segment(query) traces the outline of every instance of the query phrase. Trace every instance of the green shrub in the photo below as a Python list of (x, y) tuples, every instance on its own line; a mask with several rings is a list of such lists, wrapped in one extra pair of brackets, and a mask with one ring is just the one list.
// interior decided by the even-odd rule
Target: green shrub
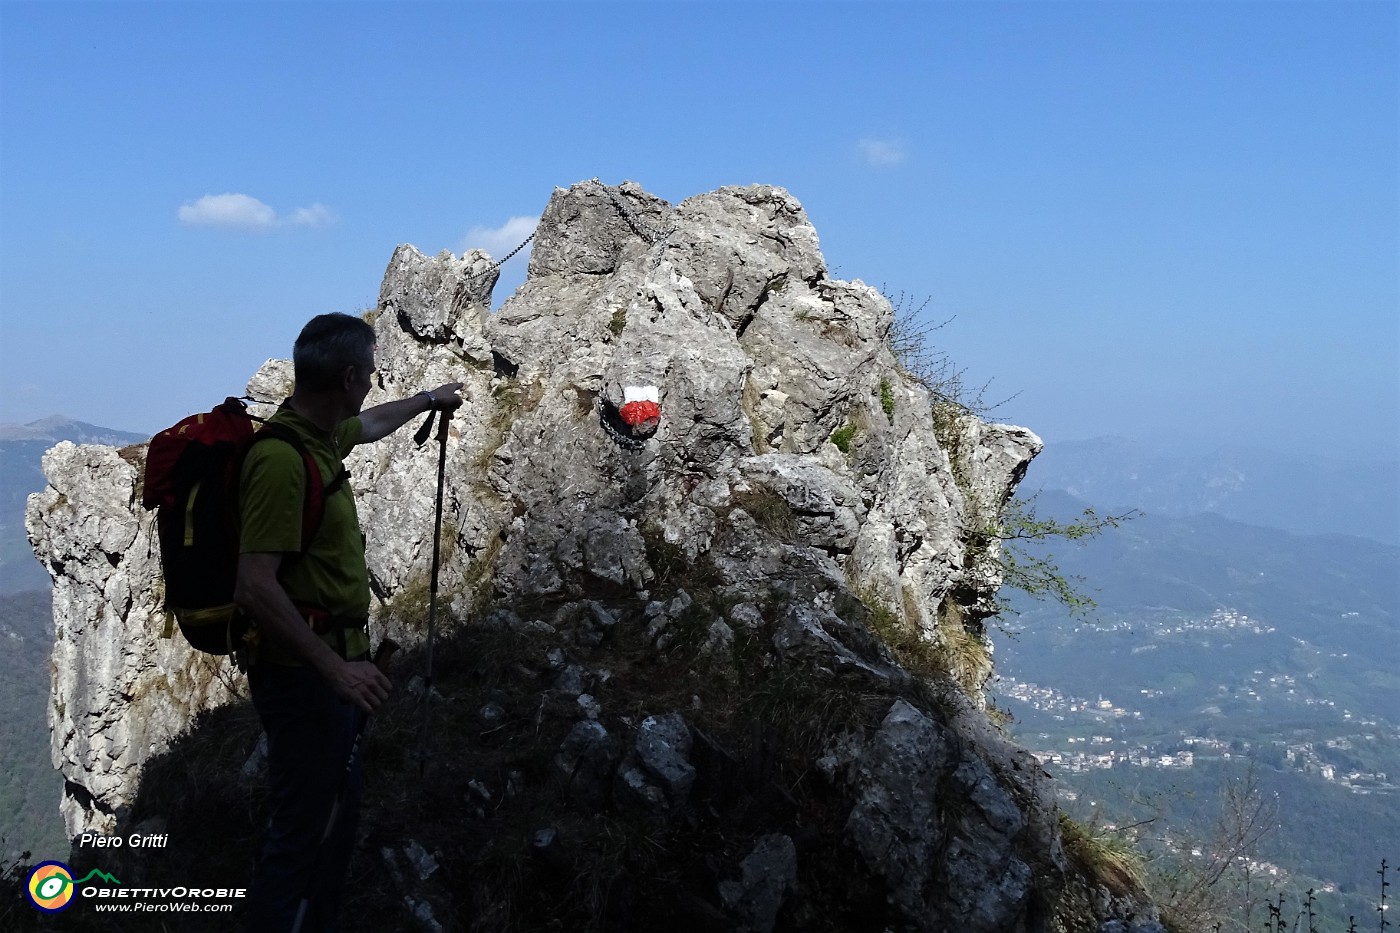
[(833, 432), (830, 439), (835, 446), (844, 454), (849, 454), (852, 440), (856, 432), (855, 426), (851, 424), (847, 424)]

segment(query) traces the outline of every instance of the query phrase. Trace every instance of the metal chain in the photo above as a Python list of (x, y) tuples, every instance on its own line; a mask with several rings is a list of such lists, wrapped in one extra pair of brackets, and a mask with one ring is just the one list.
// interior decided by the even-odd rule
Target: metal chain
[(531, 233), (522, 243), (499, 260), (495, 262), (484, 270), (466, 277), (465, 281), (470, 282), (487, 275), (494, 271), (499, 269), (507, 262), (527, 246), (534, 238), (538, 230), (538, 225), (536, 230)]
[(645, 448), (648, 438), (638, 438), (625, 436), (615, 428), (608, 418), (605, 408), (605, 403), (600, 400), (598, 405), (599, 423), (604, 430), (617, 444), (625, 449), (636, 451)]
[(595, 178), (594, 181), (604, 188), (614, 205), (634, 231), (649, 241), (652, 246), (661, 244), (671, 236), (676, 230), (675, 225), (665, 230), (659, 230), (637, 217), (624, 203), (617, 195), (615, 190), (603, 184), (599, 179)]
[[(615, 191), (602, 183), (600, 179), (594, 177), (593, 181), (603, 187), (614, 205), (633, 230), (654, 246), (664, 243), (676, 230), (675, 225), (663, 231), (652, 226), (636, 216), (617, 195)], [(494, 262), (483, 271), (467, 276), (465, 282), (471, 282), (483, 277), (500, 268), (532, 242), (538, 231), (538, 224), (536, 229), (520, 244), (500, 259)]]

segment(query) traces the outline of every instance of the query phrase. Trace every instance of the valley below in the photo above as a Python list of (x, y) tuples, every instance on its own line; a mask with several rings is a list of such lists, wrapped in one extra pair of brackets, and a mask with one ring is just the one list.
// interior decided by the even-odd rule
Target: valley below
[[(997, 671), (991, 698), (1013, 718), (1009, 729), (1059, 781), (1064, 809), (1097, 832), (1130, 841), (1148, 856), (1147, 870), (1172, 876), (1204, 858), (1231, 818), (1230, 792), (1246, 789), (1268, 826), (1231, 871), (1249, 886), (1229, 894), (1258, 926), (1265, 900), (1283, 894), (1288, 910), (1303, 911), (1311, 889), (1320, 930), (1344, 931), (1352, 917), (1370, 924), (1376, 914), (1381, 860), (1400, 856), (1400, 635), (1395, 581), (1400, 549), (1355, 537), (1297, 535), (1239, 524), (1213, 515), (1160, 519), (1149, 514), (1078, 548), (1063, 547), (1056, 558), (1063, 571), (1082, 580), (1099, 607), (1081, 618), (1056, 605), (1019, 599), (993, 636)], [(1040, 503), (1060, 516), (1073, 515), (1083, 504), (1053, 492)]]

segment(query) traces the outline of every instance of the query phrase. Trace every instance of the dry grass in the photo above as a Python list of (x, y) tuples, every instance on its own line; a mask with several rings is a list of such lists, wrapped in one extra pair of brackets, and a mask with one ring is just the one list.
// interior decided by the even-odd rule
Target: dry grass
[(888, 648), (899, 664), (921, 681), (940, 684), (950, 680), (971, 696), (981, 691), (983, 677), (991, 664), (985, 641), (964, 627), (961, 613), (950, 599), (944, 601), (943, 607), (952, 607), (940, 613), (938, 639), (927, 638), (920, 630), (916, 608), (909, 593), (905, 591), (905, 610), (902, 615), (866, 588), (857, 593), (867, 611), (866, 624)]
[(780, 541), (793, 542), (797, 537), (799, 529), (798, 518), (787, 499), (780, 493), (767, 487), (758, 486), (749, 490), (733, 493), (732, 502), (736, 508), (741, 508), (751, 516), (759, 527), (767, 531)]
[(1122, 834), (1100, 829), (1093, 825), (1086, 828), (1061, 812), (1060, 817), (1061, 836), (1065, 853), (1074, 867), (1087, 877), (1101, 884), (1117, 897), (1140, 895), (1145, 887), (1145, 871), (1141, 856), (1133, 849), (1132, 841)]
[(486, 440), (481, 451), (473, 460), (472, 472), (478, 474), (486, 470), (496, 452), (505, 442), (511, 429), (517, 420), (535, 410), (544, 395), (543, 383), (536, 381), (524, 386), (515, 380), (504, 380), (492, 392), (493, 410), (487, 423)]

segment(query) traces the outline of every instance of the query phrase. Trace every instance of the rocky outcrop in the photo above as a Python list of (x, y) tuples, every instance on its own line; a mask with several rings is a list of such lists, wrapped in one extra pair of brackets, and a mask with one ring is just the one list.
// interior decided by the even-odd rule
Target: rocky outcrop
[(211, 658), (190, 650), (178, 640), (162, 637), (166, 630), (154, 518), (140, 509), (138, 488), (144, 449), (62, 443), (47, 452), (42, 463), (51, 485), (43, 492), (30, 497), (26, 519), (31, 541), (53, 578), (54, 644), (51, 663), (53, 694), (48, 712), (54, 764), (66, 780), (61, 809), (69, 834), (109, 830), (135, 785), (142, 761), (168, 744), (202, 710), (229, 700), (233, 685)]
[[(578, 805), (682, 821), (734, 752), (711, 734), (707, 715), (656, 707), (637, 719), (605, 700), (620, 677), (600, 661), (624, 629), (660, 659), (691, 651), (699, 668), (781, 671), (821, 694), (879, 700), (879, 715), (829, 728), (808, 762), (842, 817), (838, 843), (898, 929), (980, 931), (1090, 929), (1114, 910), (1067, 926), (1056, 913), (1067, 872), (1051, 785), (1033, 759), (987, 721), (981, 688), (991, 666), (980, 629), (1000, 580), (997, 544), (981, 533), (1041, 447), (1034, 433), (965, 416), (937, 422), (930, 390), (904, 371), (887, 343), (894, 312), (875, 288), (830, 277), (802, 205), (780, 187), (723, 188), (672, 206), (630, 183), (611, 188), (593, 180), (554, 192), (537, 232), (526, 284), (494, 315), (488, 310), (496, 273), (485, 254), (425, 256), (407, 245), (393, 253), (374, 314), (380, 373), (367, 405), (455, 378), (467, 386), (448, 441), (442, 587), (447, 618), (546, 643), (551, 682), (540, 701), (563, 697), (577, 721), (560, 730), (543, 771)], [(203, 709), (242, 689), (239, 678), (164, 638), (151, 518), (136, 507), (142, 450), (59, 445), (44, 461), (50, 487), (29, 502), (30, 540), (55, 579), (53, 753), (69, 784), (63, 811), (71, 832), (111, 826), (130, 803), (142, 764)], [(437, 451), (415, 449), (408, 430), (357, 451), (349, 462), (368, 539), (376, 626), (409, 645), (422, 638)], [(734, 929), (779, 929), (815, 849), (796, 827), (773, 825), (754, 835), (704, 903)], [(629, 387), (655, 387), (661, 419), (641, 434), (617, 417)], [(249, 383), (252, 395), (278, 399), (290, 385), (289, 364), (270, 360)], [(915, 666), (888, 645), (892, 634), (923, 661)], [(504, 715), (495, 702), (481, 706), (482, 722)], [(432, 896), (404, 895), (420, 914)]]

